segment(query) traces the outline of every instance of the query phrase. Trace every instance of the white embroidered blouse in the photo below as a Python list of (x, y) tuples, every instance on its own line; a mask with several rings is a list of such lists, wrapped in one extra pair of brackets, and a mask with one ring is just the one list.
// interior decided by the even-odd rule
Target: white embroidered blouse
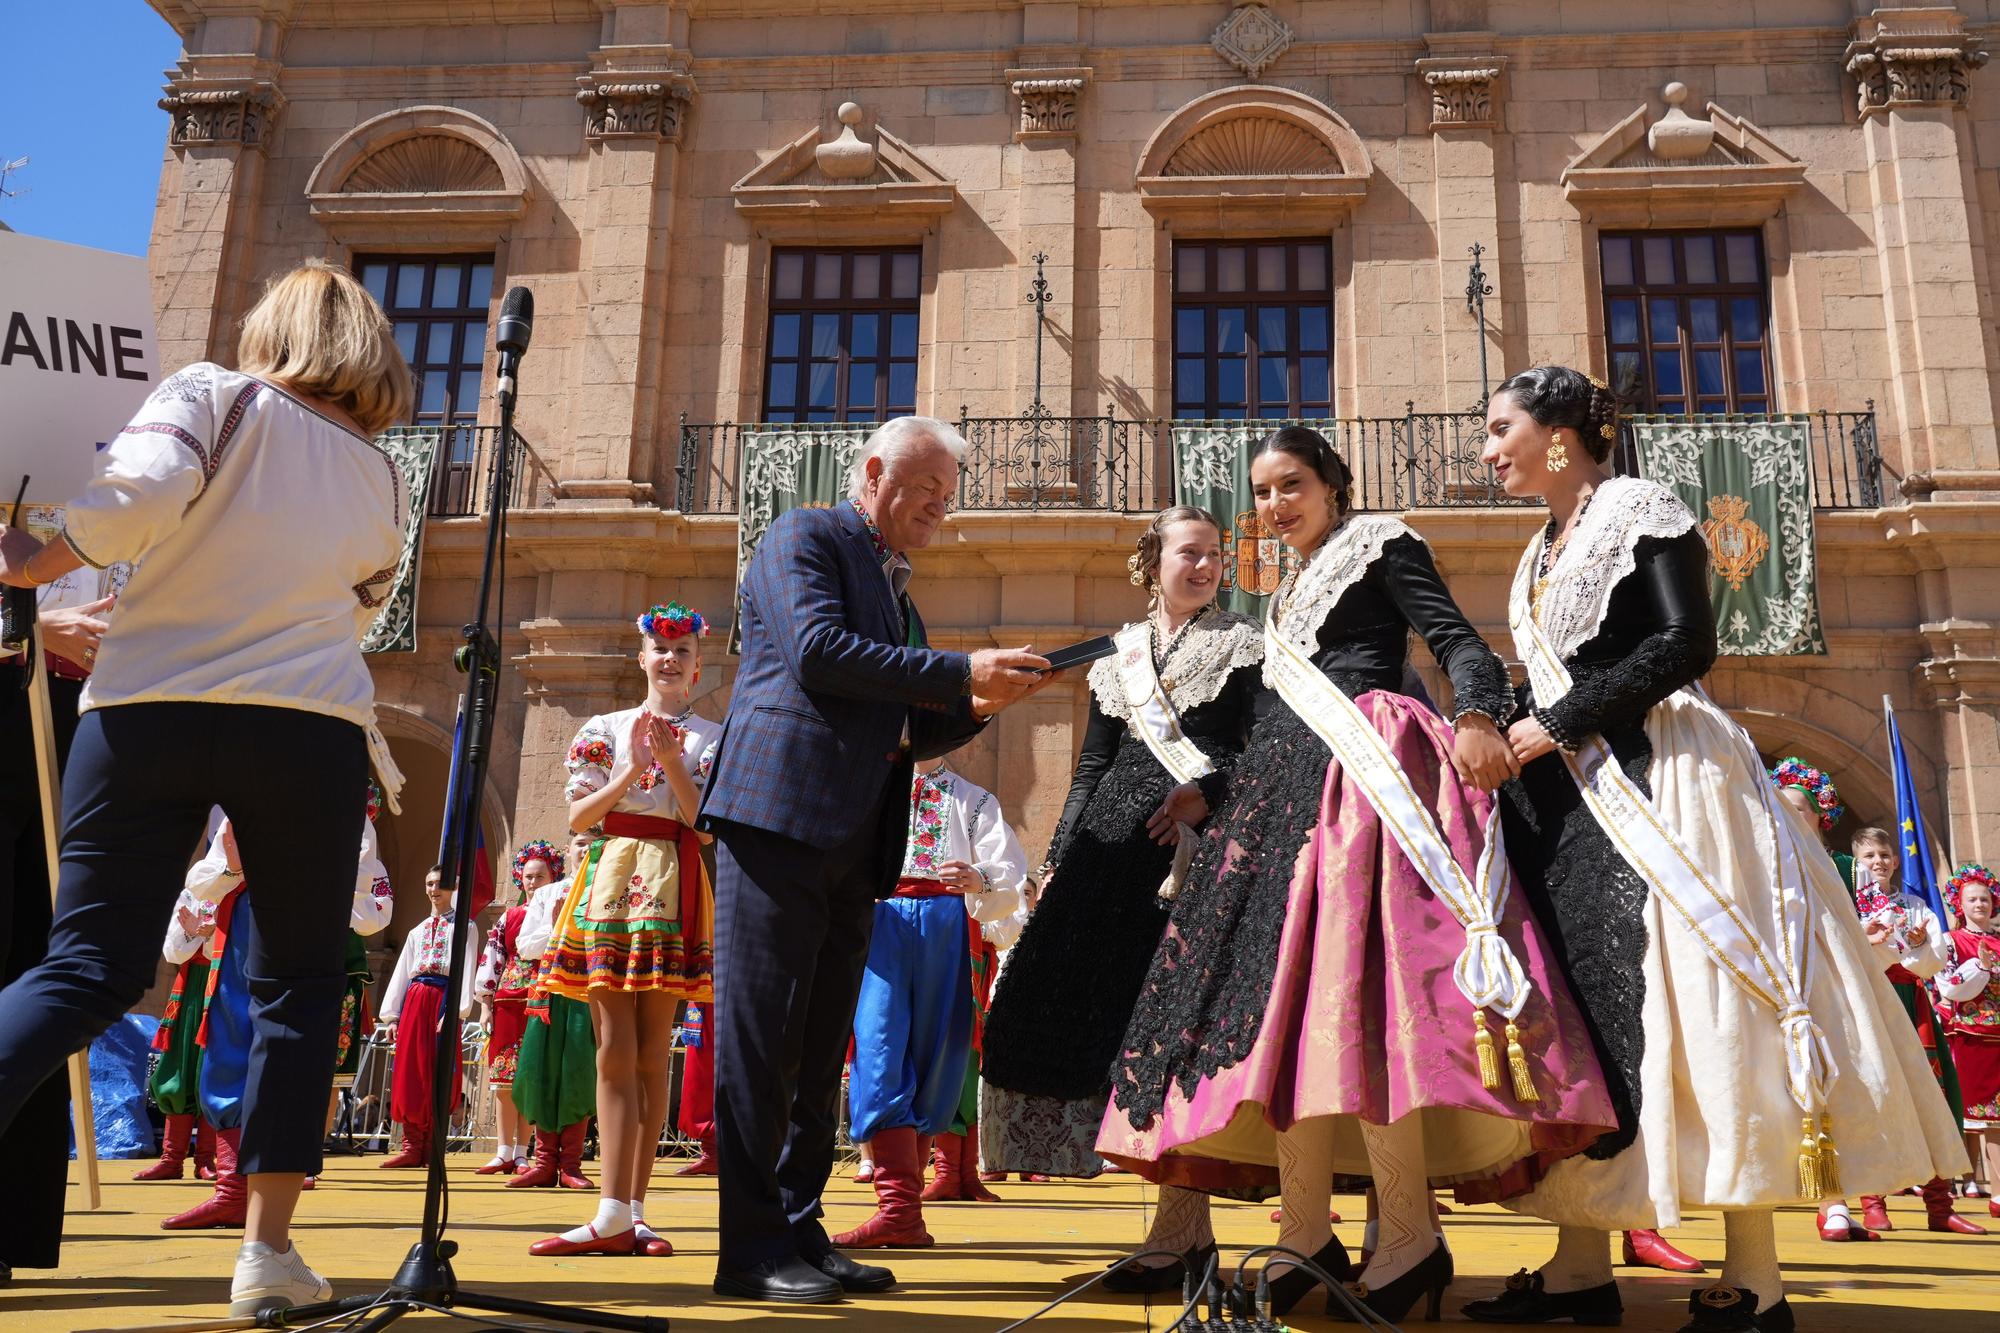
[[(567, 760), (568, 780), (564, 796), (572, 801), (604, 789), (624, 755), (631, 727), (642, 709), (636, 707), (611, 714), (593, 716), (582, 726), (572, 743)], [(625, 793), (613, 809), (618, 812), (672, 819), (679, 818), (678, 805), (658, 759)], [(722, 724), (691, 714), (680, 724), (685, 733), (681, 761), (699, 791), (704, 789), (716, 755), (723, 728)]]

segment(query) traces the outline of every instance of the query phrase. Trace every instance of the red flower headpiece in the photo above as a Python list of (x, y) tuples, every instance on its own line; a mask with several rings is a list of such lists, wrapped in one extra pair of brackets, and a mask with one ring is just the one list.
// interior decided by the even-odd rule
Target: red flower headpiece
[(637, 627), (641, 633), (665, 642), (690, 635), (705, 637), (709, 632), (709, 627), (702, 614), (677, 601), (664, 606), (655, 605), (637, 619)]
[(537, 859), (548, 864), (555, 879), (561, 879), (564, 873), (565, 859), (563, 851), (555, 845), (545, 840), (533, 840), (523, 846), (514, 860), (512, 874), (516, 890), (523, 889), (523, 872), (527, 863)]
[(1778, 788), (1797, 787), (1806, 792), (1818, 812), (1818, 824), (1822, 832), (1830, 831), (1846, 812), (1830, 775), (1797, 757), (1788, 757), (1781, 760), (1770, 772), (1771, 779)]
[(1961, 905), (1962, 889), (1968, 885), (1975, 884), (1984, 885), (1995, 898), (2000, 898), (2000, 880), (1984, 865), (1974, 862), (1963, 862), (1947, 882), (1945, 896), (1954, 918), (1963, 926), (1964, 916)]

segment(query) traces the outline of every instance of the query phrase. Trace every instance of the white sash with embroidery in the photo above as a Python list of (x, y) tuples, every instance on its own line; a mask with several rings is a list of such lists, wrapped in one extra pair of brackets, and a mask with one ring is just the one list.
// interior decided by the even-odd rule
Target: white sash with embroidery
[(1176, 783), (1188, 783), (1215, 772), (1214, 766), (1182, 729), (1178, 714), (1160, 682), (1152, 658), (1151, 623), (1143, 621), (1128, 625), (1113, 637), (1119, 651), (1116, 661), (1117, 678), (1131, 710), (1130, 726)]
[(1266, 677), (1290, 708), (1329, 746), (1348, 777), (1361, 787), (1393, 838), (1439, 900), (1465, 930), (1466, 942), (1453, 968), (1454, 983), (1474, 1008), (1475, 1037), (1484, 1085), (1496, 1088), (1498, 1080), (1483, 1011), (1490, 1006), (1506, 1018), (1517, 1100), (1535, 1101), (1514, 1027), (1533, 987), (1497, 925), (1508, 900), (1511, 878), (1505, 855), (1497, 801), (1488, 812), (1476, 880), (1467, 878), (1430, 811), (1416, 795), (1408, 776), (1365, 713), (1316, 666), (1300, 647), (1277, 629), (1275, 605), (1266, 624)]
[[(1805, 1004), (1811, 946), (1810, 907), (1796, 829), (1770, 783), (1758, 783), (1765, 811), (1776, 833), (1777, 858), (1768, 892), (1772, 920), (1757, 920), (1720, 890), (1714, 872), (1662, 817), (1655, 803), (1630, 779), (1601, 736), (1591, 736), (1574, 755), (1558, 750), (1592, 813), (1612, 843), (1667, 909), (1665, 915), (1696, 939), (1718, 968), (1752, 999), (1769, 1010), (1783, 1031), (1789, 1093), (1808, 1118), (1800, 1162), (1801, 1192), (1811, 1199), (1839, 1193), (1836, 1167), (1824, 1121), (1814, 1130), (1838, 1072), (1829, 1044)], [(1547, 707), (1568, 693), (1573, 680), (1535, 612), (1531, 594), (1546, 534), (1531, 543), (1518, 569), (1510, 598), (1510, 623), (1538, 705)], [(1716, 731), (1746, 749), (1741, 761), (1752, 772), (1764, 767), (1747, 735), (1696, 684), (1679, 692), (1720, 724)], [(1560, 559), (1553, 576), (1559, 579), (1573, 562)], [(1775, 944), (1763, 934), (1775, 926)]]

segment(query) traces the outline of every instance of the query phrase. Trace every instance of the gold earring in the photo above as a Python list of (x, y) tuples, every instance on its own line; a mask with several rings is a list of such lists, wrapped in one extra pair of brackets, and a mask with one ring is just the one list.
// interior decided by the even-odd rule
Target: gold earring
[(1570, 463), (1565, 442), (1559, 431), (1552, 437), (1552, 441), (1545, 453), (1545, 459), (1547, 470), (1553, 473), (1563, 471)]
[(1135, 586), (1146, 586), (1149, 580), (1141, 568), (1141, 558), (1136, 552), (1129, 556), (1126, 563), (1129, 573), (1129, 582)]

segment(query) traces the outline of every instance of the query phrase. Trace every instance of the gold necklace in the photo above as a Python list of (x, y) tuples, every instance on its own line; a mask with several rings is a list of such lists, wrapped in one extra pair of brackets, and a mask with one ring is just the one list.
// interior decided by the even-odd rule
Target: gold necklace
[[(1544, 539), (1545, 545), (1541, 561), (1541, 573), (1532, 586), (1530, 601), (1531, 608), (1536, 607), (1552, 582), (1557, 563), (1570, 538), (1579, 527), (1595, 493), (1594, 488), (1578, 508), (1570, 523), (1557, 537), (1552, 545), (1547, 544), (1546, 532)], [(1554, 521), (1552, 517), (1549, 523), (1552, 529)]]

